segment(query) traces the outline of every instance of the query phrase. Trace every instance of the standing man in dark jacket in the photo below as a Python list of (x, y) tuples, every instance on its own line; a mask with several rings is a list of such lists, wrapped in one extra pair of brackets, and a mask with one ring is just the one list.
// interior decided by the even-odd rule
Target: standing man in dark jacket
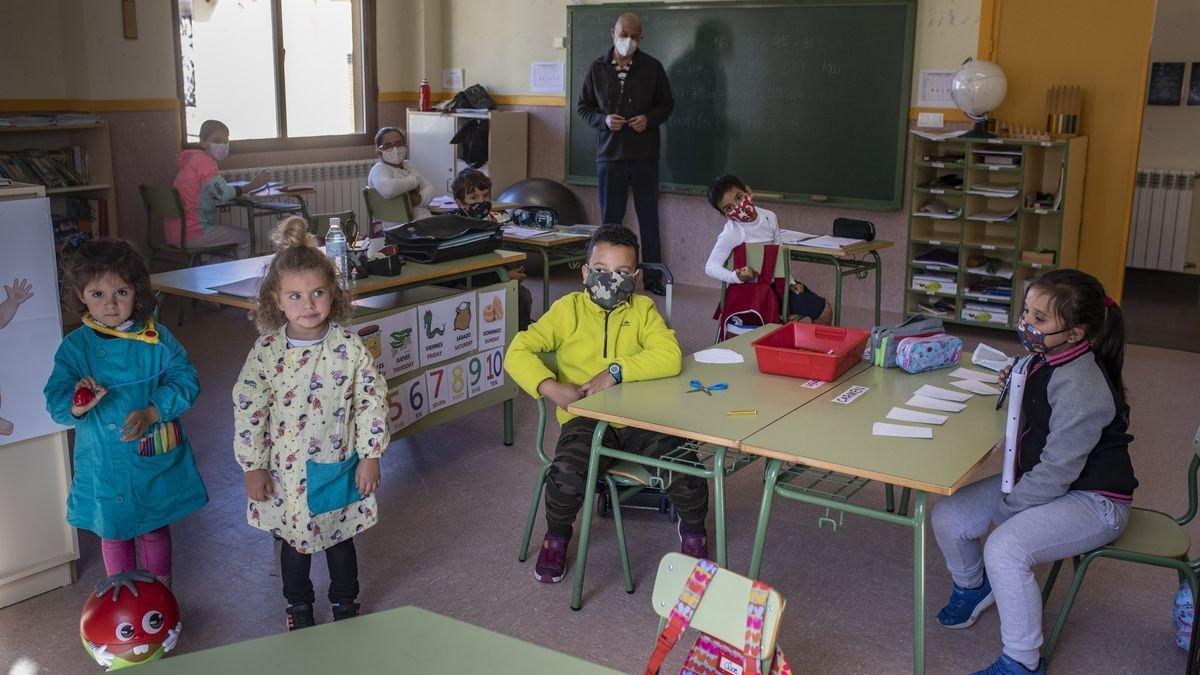
[[(632, 186), (644, 261), (657, 263), (662, 261), (658, 217), (658, 197), (660, 142), (659, 126), (666, 122), (675, 105), (666, 73), (660, 61), (637, 49), (643, 36), (641, 21), (637, 14), (627, 13), (620, 16), (613, 29), (613, 47), (592, 62), (585, 77), (577, 108), (578, 115), (597, 131), (597, 159), (600, 202), (603, 222), (621, 224), (624, 218), (628, 193)], [(665, 292), (659, 275), (650, 275), (646, 281), (648, 290), (662, 296)]]

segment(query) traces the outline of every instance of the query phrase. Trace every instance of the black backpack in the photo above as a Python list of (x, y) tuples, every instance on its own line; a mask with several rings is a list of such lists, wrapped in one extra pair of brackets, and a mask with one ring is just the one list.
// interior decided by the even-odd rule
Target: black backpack
[(473, 169), (477, 169), (488, 162), (489, 121), (485, 119), (468, 119), (461, 126), (449, 142), (458, 145), (460, 158)]

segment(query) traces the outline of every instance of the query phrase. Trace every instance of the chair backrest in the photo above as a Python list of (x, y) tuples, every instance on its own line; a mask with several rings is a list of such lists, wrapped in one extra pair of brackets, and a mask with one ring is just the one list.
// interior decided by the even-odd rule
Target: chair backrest
[(310, 231), (319, 238), (324, 238), (330, 226), (330, 219), (336, 217), (340, 219), (340, 226), (349, 241), (354, 241), (359, 234), (359, 229), (354, 211), (314, 214), (310, 218)]
[(371, 187), (363, 187), (362, 192), (368, 215), (372, 222), (378, 220), (386, 222), (405, 223), (414, 219), (413, 209), (407, 194), (403, 194), (393, 199), (386, 199)]
[[(745, 640), (747, 608), (753, 580), (721, 567), (711, 581), (691, 621), (690, 627), (740, 648)], [(652, 597), (654, 611), (664, 619), (668, 619), (698, 559), (679, 553), (669, 553), (661, 559), (655, 581)], [(773, 655), (781, 618), (786, 602), (776, 590), (769, 591), (763, 623), (762, 653), (765, 658)]]
[(176, 188), (170, 185), (157, 185), (139, 184), (139, 191), (147, 216), (147, 244), (151, 246), (154, 242), (162, 241), (163, 237), (156, 237), (155, 222), (164, 218), (178, 218), (180, 231), (179, 237), (180, 247), (186, 246), (186, 229), (185, 225), (186, 219), (184, 210), (180, 196)]
[[(747, 265), (756, 270), (762, 271), (766, 244), (748, 244), (744, 244), (746, 252)], [(773, 278), (787, 278), (789, 274), (789, 257), (786, 249), (781, 245), (777, 251)], [(733, 269), (733, 258), (732, 253), (725, 263), (728, 269)]]

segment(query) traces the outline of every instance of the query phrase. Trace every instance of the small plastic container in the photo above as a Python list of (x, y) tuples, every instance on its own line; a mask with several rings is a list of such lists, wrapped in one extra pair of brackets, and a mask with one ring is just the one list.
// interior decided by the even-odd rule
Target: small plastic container
[(760, 372), (823, 381), (833, 381), (862, 358), (863, 350), (870, 335), (869, 331), (851, 328), (833, 327), (800, 322), (792, 322), (782, 326), (752, 343)]

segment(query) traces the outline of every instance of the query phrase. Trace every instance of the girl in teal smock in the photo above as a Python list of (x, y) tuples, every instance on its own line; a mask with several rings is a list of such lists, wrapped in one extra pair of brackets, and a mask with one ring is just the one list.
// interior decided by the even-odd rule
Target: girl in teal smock
[[(138, 568), (134, 540), (141, 540), (142, 567), (168, 584), (170, 579), (170, 532), (166, 526), (206, 504), (207, 495), (190, 446), (177, 419), (199, 396), (198, 376), (180, 342), (151, 319), (155, 305), (145, 264), (127, 243), (112, 238), (83, 242), (63, 264), (67, 300), (78, 299), (86, 311), (84, 325), (66, 336), (56, 352), (54, 369), (44, 389), (49, 414), (57, 423), (75, 428), (74, 473), (68, 504), (68, 523), (99, 534), (107, 575)], [(79, 389), (92, 391), (91, 401), (75, 397)]]

